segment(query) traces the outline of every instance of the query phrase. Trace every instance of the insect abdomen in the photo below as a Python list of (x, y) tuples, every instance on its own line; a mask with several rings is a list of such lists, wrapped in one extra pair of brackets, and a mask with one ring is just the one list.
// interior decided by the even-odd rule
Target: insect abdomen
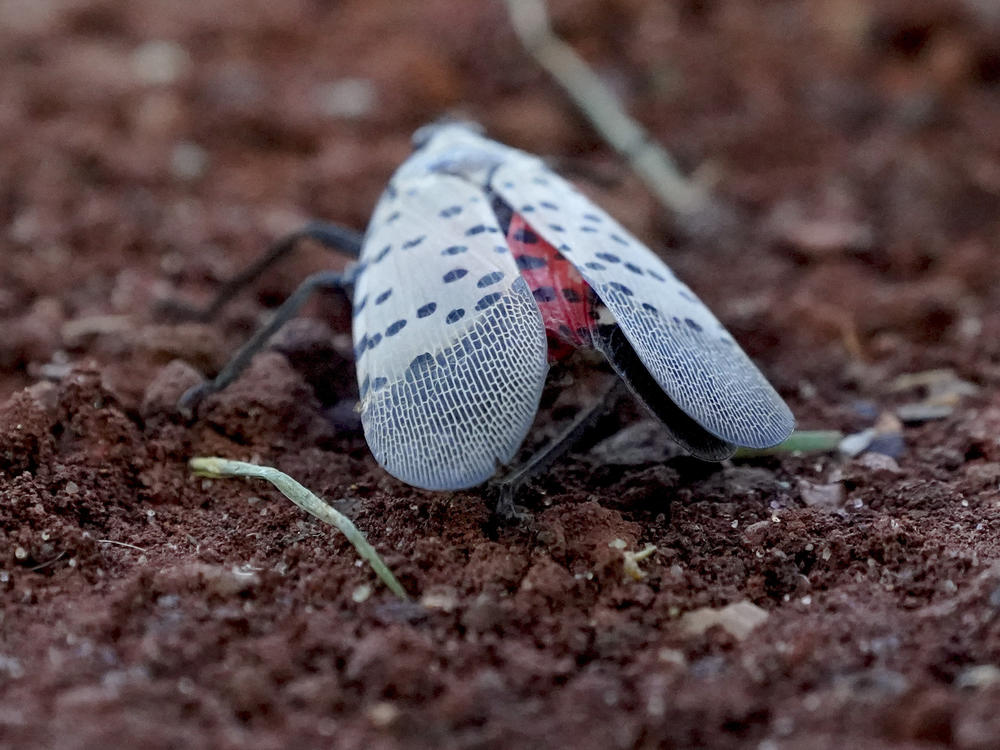
[(549, 340), (549, 359), (557, 362), (569, 355), (574, 348), (591, 345), (594, 322), (592, 312), (592, 292), (577, 270), (549, 243), (536, 233), (519, 213), (511, 216), (507, 231), (507, 241), (522, 276), (527, 282), (541, 312)]

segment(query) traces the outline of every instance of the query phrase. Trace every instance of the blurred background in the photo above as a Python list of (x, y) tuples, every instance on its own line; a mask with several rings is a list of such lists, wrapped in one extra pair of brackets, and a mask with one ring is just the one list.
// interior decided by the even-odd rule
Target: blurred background
[[(553, 1), (554, 29), (578, 50), (623, 103), (698, 181), (741, 212), (738, 226), (705, 242), (685, 237), (516, 41), (502, 2), (347, 0), (148, 2), (4, 0), (0, 4), (0, 367), (0, 396), (31, 381), (30, 368), (89, 355), (105, 360), (130, 354), (138, 344), (104, 315), (148, 315), (151, 299), (179, 295), (200, 301), (278, 235), (315, 216), (361, 228), (390, 173), (408, 153), (411, 130), (448, 112), (478, 118), (493, 137), (550, 157), (673, 264), (755, 355), (785, 374), (785, 391), (807, 380), (829, 396), (860, 377), (850, 364), (894, 361), (896, 369), (956, 362), (980, 379), (996, 380), (1000, 207), (1000, 8), (988, 0), (815, 0)], [(326, 256), (305, 254), (264, 281), (258, 301), (272, 306)], [(199, 361), (217, 365), (207, 343)], [(247, 309), (240, 330), (246, 330), (255, 311)]]

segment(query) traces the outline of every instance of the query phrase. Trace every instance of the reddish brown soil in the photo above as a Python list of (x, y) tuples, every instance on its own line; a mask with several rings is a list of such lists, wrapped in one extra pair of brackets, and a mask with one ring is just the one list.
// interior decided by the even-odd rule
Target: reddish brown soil
[[(189, 3), (21, 0), (0, 5), (0, 747), (72, 748), (511, 747), (995, 748), (1000, 745), (1000, 197), (1000, 17), (989, 0), (770, 0), (555, 2), (557, 26), (679, 161), (737, 209), (735, 226), (691, 239), (682, 235), (517, 46), (500, 3), (388, 0)], [(675, 266), (758, 360), (807, 428), (857, 430), (919, 394), (890, 390), (892, 377), (947, 365), (981, 388), (942, 419), (906, 428), (900, 458), (791, 457), (718, 467), (658, 457), (626, 433), (619, 448), (568, 455), (524, 497), (531, 519), (520, 526), (496, 526), (479, 491), (430, 494), (397, 483), (375, 465), (352, 418), (353, 370), (345, 352), (343, 303), (320, 303), (190, 426), (171, 411), (177, 395), (202, 372), (213, 372), (299, 279), (330, 261), (320, 250), (303, 251), (234, 304), (216, 325), (167, 325), (152, 315), (156, 299), (202, 300), (280, 234), (313, 215), (362, 227), (383, 183), (407, 153), (411, 129), (455, 107), (482, 121), (496, 138), (552, 156)], [(373, 577), (343, 540), (260, 484), (193, 479), (184, 462), (201, 453), (279, 465), (353, 516), (420, 603), (399, 604), (382, 587), (358, 603)], [(323, 86), (348, 76), (371, 81), (377, 101), (356, 119), (323, 114)], [(693, 610), (751, 602), (767, 615), (750, 634), (690, 628)], [(187, 52), (177, 69), (142, 75), (135, 52), (166, 39)], [(625, 577), (619, 538), (629, 551), (656, 544), (641, 582)], [(631, 409), (605, 421), (608, 436), (635, 418)], [(575, 389), (555, 404), (558, 417), (580, 400)]]

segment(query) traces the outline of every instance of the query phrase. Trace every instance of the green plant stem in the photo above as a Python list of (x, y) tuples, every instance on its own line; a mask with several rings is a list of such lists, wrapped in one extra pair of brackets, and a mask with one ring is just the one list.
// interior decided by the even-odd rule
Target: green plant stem
[(320, 520), (333, 526), (345, 535), (363, 559), (368, 562), (376, 574), (392, 592), (405, 601), (408, 597), (405, 590), (375, 550), (349, 518), (340, 513), (292, 478), (274, 468), (215, 457), (196, 457), (189, 460), (189, 467), (197, 475), (210, 478), (247, 477), (263, 479), (271, 483), (290, 500), (299, 507)]
[(816, 430), (814, 431), (796, 431), (784, 441), (770, 448), (762, 449), (739, 448), (734, 455), (735, 459), (750, 458), (759, 456), (782, 455), (792, 453), (827, 453), (836, 451), (844, 437), (843, 433), (835, 430)]

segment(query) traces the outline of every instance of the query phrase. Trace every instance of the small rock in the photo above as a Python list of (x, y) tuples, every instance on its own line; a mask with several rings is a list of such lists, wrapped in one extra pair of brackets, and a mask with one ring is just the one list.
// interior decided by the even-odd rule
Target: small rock
[(984, 463), (965, 464), (964, 471), (966, 478), (981, 485), (985, 488), (991, 485), (1000, 485), (1000, 463), (996, 462), (988, 462)]
[(204, 148), (192, 142), (183, 141), (175, 144), (170, 156), (170, 170), (172, 175), (178, 179), (186, 181), (196, 180), (205, 174), (208, 164), (208, 155)]
[(610, 437), (600, 442), (591, 449), (590, 455), (603, 465), (634, 466), (649, 464), (661, 464), (683, 453), (677, 445), (669, 439), (661, 424), (654, 420), (645, 419), (627, 426)]
[(837, 692), (858, 700), (875, 702), (884, 700), (887, 696), (900, 696), (909, 689), (909, 682), (905, 675), (893, 670), (878, 668), (872, 668), (837, 677), (835, 683)]
[(58, 409), (60, 396), (58, 387), (54, 383), (43, 381), (29, 386), (26, 390), (34, 402), (48, 415), (55, 415)]
[(954, 413), (954, 407), (946, 404), (936, 404), (925, 402), (906, 404), (897, 408), (895, 412), (899, 419), (905, 423), (914, 424), (945, 418)]
[(876, 475), (880, 474), (884, 476), (899, 475), (902, 471), (897, 462), (892, 457), (879, 453), (867, 453), (852, 461), (855, 465), (869, 470)]
[(20, 318), (4, 323), (2, 336), (0, 336), (0, 369), (16, 369), (17, 365), (36, 362), (44, 362), (52, 357), (60, 345), (60, 330), (63, 325), (64, 317), (63, 304), (53, 297), (41, 297), (33, 302), (28, 310)]
[(450, 587), (444, 586), (442, 587), (435, 587), (424, 594), (421, 599), (421, 604), (428, 609), (439, 610), (449, 613), (455, 610), (458, 605), (458, 597), (456, 591)]
[(375, 704), (367, 709), (366, 714), (369, 720), (375, 727), (382, 728), (390, 726), (398, 719), (400, 712), (393, 704), (386, 701), (382, 701)]
[(107, 336), (125, 336), (134, 326), (134, 321), (127, 315), (93, 315), (67, 321), (61, 328), (60, 335), (65, 345), (71, 348), (81, 348), (91, 346), (96, 339)]
[(743, 640), (757, 627), (769, 618), (769, 613), (751, 602), (742, 601), (719, 608), (702, 608), (685, 613), (680, 619), (680, 624), (685, 633), (690, 636), (701, 635), (714, 626), (719, 626), (738, 640)]
[(957, 677), (955, 681), (955, 685), (960, 688), (973, 689), (979, 689), (988, 688), (1000, 684), (1000, 668), (991, 664), (986, 664), (970, 667), (962, 671)]
[(487, 594), (480, 594), (465, 610), (461, 617), (462, 626), (468, 630), (477, 633), (483, 633), (500, 627), (506, 619), (507, 615), (502, 605), (494, 598)]
[(760, 545), (766, 538), (773, 521), (767, 520), (762, 520), (746, 526), (743, 531), (743, 537), (750, 545)]
[(845, 221), (816, 219), (811, 221), (804, 221), (793, 227), (787, 227), (784, 238), (788, 242), (807, 255), (818, 256), (827, 255), (845, 250), (853, 251), (864, 250), (871, 246), (873, 234), (869, 226)]
[(806, 217), (804, 207), (792, 202), (777, 205), (770, 217), (770, 228), (777, 239), (808, 257), (821, 258), (845, 252), (857, 252), (869, 249), (873, 242), (874, 235), (871, 227), (837, 211), (827, 211), (825, 215)]
[(657, 659), (660, 663), (679, 667), (683, 667), (687, 665), (687, 659), (684, 653), (679, 650), (665, 647), (657, 650)]
[(874, 428), (869, 428), (862, 431), (844, 437), (839, 446), (839, 452), (849, 457), (854, 457), (859, 455), (865, 451), (871, 443), (877, 433)]
[(190, 56), (186, 50), (175, 42), (167, 40), (153, 40), (142, 44), (135, 49), (132, 56), (132, 72), (140, 82), (149, 85), (167, 85), (175, 83), (191, 69), (192, 63)]
[(806, 480), (800, 480), (799, 489), (802, 500), (807, 506), (838, 507), (842, 506), (844, 501), (844, 487), (841, 483), (815, 484)]
[(362, 78), (345, 78), (323, 84), (316, 88), (314, 95), (319, 109), (323, 114), (329, 117), (355, 120), (364, 118), (372, 113), (378, 105), (378, 95), (374, 83), (370, 80)]
[(185, 391), (201, 382), (203, 378), (193, 367), (181, 360), (173, 360), (160, 370), (145, 390), (140, 407), (140, 414), (145, 420), (156, 414), (176, 414), (178, 401)]
[(203, 591), (209, 596), (228, 598), (255, 588), (260, 584), (260, 578), (256, 572), (245, 568), (199, 563), (192, 563), (165, 569), (157, 572), (154, 578), (154, 589), (160, 592), (169, 593), (184, 591)]
[(885, 412), (878, 419), (873, 427), (845, 437), (839, 444), (839, 451), (846, 456), (854, 457), (866, 452), (881, 454), (896, 458), (902, 455), (905, 449), (905, 444), (902, 434), (902, 423), (896, 415)]

